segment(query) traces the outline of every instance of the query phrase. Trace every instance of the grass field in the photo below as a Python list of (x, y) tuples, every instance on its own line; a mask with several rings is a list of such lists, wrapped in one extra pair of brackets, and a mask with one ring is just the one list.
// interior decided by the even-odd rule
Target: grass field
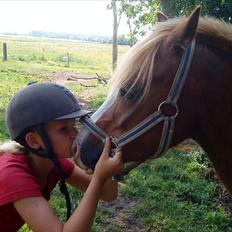
[[(9, 61), (0, 69), (7, 69), (21, 71), (32, 73), (38, 73), (60, 71), (86, 73), (94, 74), (97, 73), (106, 76), (110, 76), (111, 72), (111, 45), (107, 44), (89, 43), (83, 43), (71, 41), (56, 40), (36, 39), (21, 37), (0, 37), (0, 41), (7, 43)], [(129, 48), (125, 46), (119, 46), (119, 57)], [(2, 45), (0, 48), (0, 54), (2, 54)], [(68, 62), (68, 56), (69, 58), (69, 65)]]
[[(167, 155), (157, 160), (150, 161), (133, 170), (124, 180), (120, 189), (121, 197), (106, 207), (100, 206), (98, 210), (93, 229), (94, 232), (148, 231), (161, 232), (232, 232), (232, 224), (231, 213), (228, 207), (231, 199), (218, 181), (213, 178), (209, 178), (207, 174), (211, 166), (204, 151), (192, 141), (188, 141), (187, 145), (193, 149), (183, 149), (184, 146), (172, 149)], [(29, 39), (12, 37), (6, 38), (0, 37), (1, 42), (7, 42), (9, 53), (9, 61), (5, 62), (0, 60), (0, 142), (5, 141), (8, 137), (4, 121), (5, 109), (11, 96), (20, 88), (26, 85), (30, 81), (35, 80), (39, 81), (44, 80), (43, 73), (51, 77), (55, 71), (95, 74), (96, 72), (105, 77), (109, 77), (111, 72), (111, 47), (108, 45), (48, 40)], [(86, 98), (93, 107), (97, 108), (105, 98), (107, 87), (96, 84), (96, 88), (91, 89), (91, 93), (86, 94), (90, 89), (69, 83), (70, 88), (81, 96)], [(52, 203), (54, 208), (61, 217), (65, 217), (65, 205), (62, 197), (56, 191)], [(78, 203), (81, 196), (79, 192), (71, 190), (74, 202)], [(65, 57), (68, 52), (72, 58), (68, 68)], [(120, 47), (120, 56), (129, 48)], [(122, 218), (122, 212), (127, 208), (131, 209)], [(29, 228), (25, 227), (21, 231), (28, 232)], [(124, 198), (129, 200), (121, 206)], [(129, 207), (132, 202), (134, 207)]]

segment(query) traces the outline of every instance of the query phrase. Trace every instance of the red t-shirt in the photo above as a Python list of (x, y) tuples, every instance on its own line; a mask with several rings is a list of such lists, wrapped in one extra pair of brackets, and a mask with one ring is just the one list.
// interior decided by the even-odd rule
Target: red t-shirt
[[(49, 174), (45, 188), (41, 192), (40, 186), (37, 179), (34, 174), (28, 156), (24, 154), (11, 154), (7, 153), (0, 156), (0, 231), (9, 232), (14, 232), (18, 230), (24, 223), (24, 222), (17, 212), (13, 206), (11, 202), (20, 199), (31, 197), (35, 197), (42, 196), (49, 200), (51, 191), (55, 186), (59, 180), (59, 176), (54, 167)], [(70, 176), (74, 169), (74, 165), (69, 159), (63, 159), (60, 161), (66, 178)]]

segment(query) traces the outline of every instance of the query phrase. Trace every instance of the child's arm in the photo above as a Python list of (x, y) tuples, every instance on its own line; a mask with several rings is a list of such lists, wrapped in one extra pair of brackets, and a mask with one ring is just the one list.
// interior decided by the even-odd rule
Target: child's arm
[(102, 189), (107, 180), (114, 175), (120, 172), (123, 166), (122, 159), (122, 153), (117, 151), (114, 157), (109, 157), (110, 148), (111, 144), (109, 139), (107, 139), (103, 152), (97, 164), (93, 175), (90, 183), (86, 191), (84, 196), (75, 212), (76, 215), (73, 214), (70, 219), (76, 221), (78, 217), (81, 221), (83, 227), (77, 227), (82, 231), (90, 231), (94, 218), (98, 202), (102, 192)]
[(20, 215), (33, 231), (55, 232), (64, 231), (86, 232), (90, 231), (95, 215), (99, 198), (101, 194), (105, 181), (110, 177), (116, 174), (121, 170), (122, 166), (122, 156), (121, 152), (117, 152), (115, 156), (111, 158), (108, 154), (110, 150), (110, 142), (108, 138), (107, 140), (102, 155), (98, 162), (94, 173), (86, 191), (77, 209), (73, 213), (67, 222), (64, 225), (55, 214), (47, 201), (42, 197), (34, 197), (18, 200), (13, 203), (14, 206)]
[[(75, 166), (74, 170), (70, 176), (66, 181), (68, 183), (75, 187), (83, 192), (87, 191), (85, 190), (87, 189), (92, 177), (92, 175), (86, 174), (86, 172), (78, 167), (79, 166)], [(117, 198), (118, 190), (118, 184), (115, 180), (114, 182), (110, 176), (105, 182), (101, 192), (100, 199), (106, 201), (111, 201), (116, 199)]]

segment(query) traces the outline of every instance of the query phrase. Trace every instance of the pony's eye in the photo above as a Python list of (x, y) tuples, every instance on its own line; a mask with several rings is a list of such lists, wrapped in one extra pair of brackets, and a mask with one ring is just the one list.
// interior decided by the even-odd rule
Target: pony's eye
[(136, 92), (134, 91), (128, 91), (126, 95), (126, 97), (128, 100), (132, 100), (136, 98)]
[(121, 96), (125, 96), (126, 95), (128, 90), (125, 88), (121, 88), (120, 90), (120, 94)]
[(120, 96), (125, 98), (125, 99), (129, 101), (133, 101), (137, 99), (139, 96), (141, 91), (138, 89), (133, 89), (121, 88), (120, 91)]

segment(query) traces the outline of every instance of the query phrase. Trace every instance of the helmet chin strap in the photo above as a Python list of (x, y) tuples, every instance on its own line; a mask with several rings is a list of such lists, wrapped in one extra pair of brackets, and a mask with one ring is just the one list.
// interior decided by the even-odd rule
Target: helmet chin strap
[(52, 144), (50, 139), (42, 124), (35, 126), (35, 129), (38, 134), (39, 134), (43, 141), (45, 146), (45, 148), (35, 149), (29, 148), (32, 152), (41, 157), (49, 159), (52, 161), (60, 177), (60, 180), (59, 185), (61, 193), (65, 196), (67, 211), (67, 221), (71, 214), (71, 207), (72, 209), (69, 193), (67, 187), (65, 183), (65, 176), (62, 168), (60, 162), (54, 152)]

